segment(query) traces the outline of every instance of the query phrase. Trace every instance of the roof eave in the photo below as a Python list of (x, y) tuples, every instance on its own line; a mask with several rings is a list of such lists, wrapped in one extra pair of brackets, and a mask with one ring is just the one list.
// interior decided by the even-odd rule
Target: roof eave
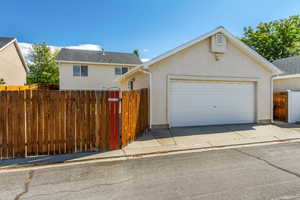
[(116, 82), (120, 82), (124, 80), (138, 72), (144, 69), (143, 68), (144, 66), (142, 65), (140, 65), (138, 66), (122, 75), (116, 79), (115, 80)]
[(229, 39), (240, 47), (244, 49), (246, 51), (251, 55), (255, 57), (259, 61), (273, 73), (273, 75), (283, 74), (282, 70), (281, 70), (269, 61), (255, 51), (240, 40), (238, 39), (229, 32), (224, 28), (223, 27), (222, 33), (226, 35)]
[(11, 44), (15, 42), (16, 40), (16, 38), (14, 38), (14, 39), (7, 43), (7, 44), (0, 48), (0, 52), (1, 51), (7, 47)]
[(80, 61), (74, 61), (76, 60), (72, 61), (60, 60), (55, 60), (59, 63), (79, 63), (88, 64), (103, 65), (114, 65), (129, 66), (138, 66), (142, 64), (136, 64), (120, 63), (108, 63), (96, 62)]
[(273, 75), (280, 74), (284, 73), (274, 65), (268, 61), (252, 49), (235, 37), (224, 28), (224, 27), (221, 26), (203, 35), (181, 45), (171, 50), (144, 63), (145, 66), (148, 67), (153, 64), (170, 56), (180, 51), (197, 43), (206, 39), (219, 32), (223, 33), (226, 36), (234, 43), (236, 44), (245, 50), (253, 56), (257, 58), (263, 65), (271, 71)]
[(23, 56), (23, 55), (20, 49), (16, 38), (15, 38), (12, 40), (1, 48), (0, 47), (0, 51), (4, 50), (5, 48), (12, 44), (14, 44), (17, 50), (17, 52), (19, 56), (23, 66), (26, 72), (28, 72), (28, 68), (24, 57)]
[(284, 79), (295, 78), (300, 78), (300, 74), (286, 74), (288, 75), (283, 75), (274, 77), (273, 79), (276, 80)]
[(30, 71), (29, 70), (25, 59), (19, 47), (17, 40), (16, 41), (16, 38), (14, 42), (20, 58), (26, 72)]

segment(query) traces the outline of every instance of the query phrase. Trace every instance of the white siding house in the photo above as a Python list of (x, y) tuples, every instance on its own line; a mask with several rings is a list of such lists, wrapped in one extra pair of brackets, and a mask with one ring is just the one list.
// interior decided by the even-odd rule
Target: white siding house
[(80, 50), (70, 49), (63, 48), (59, 53), (57, 60), (59, 64), (60, 84), (60, 90), (94, 90), (113, 89), (117, 89), (118, 85), (115, 80), (120, 76), (135, 67), (141, 64), (140, 60), (135, 54), (131, 53), (104, 52), (102, 51)]

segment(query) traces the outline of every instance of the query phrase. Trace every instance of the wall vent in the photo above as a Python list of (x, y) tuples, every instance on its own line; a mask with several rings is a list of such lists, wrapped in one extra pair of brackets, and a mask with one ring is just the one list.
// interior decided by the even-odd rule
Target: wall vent
[(214, 53), (225, 53), (227, 48), (227, 41), (225, 35), (221, 33), (218, 33), (214, 35), (211, 38), (211, 51)]

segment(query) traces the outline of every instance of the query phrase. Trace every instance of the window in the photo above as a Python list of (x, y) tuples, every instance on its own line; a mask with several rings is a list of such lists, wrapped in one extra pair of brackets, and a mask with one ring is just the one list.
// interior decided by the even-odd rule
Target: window
[(134, 81), (135, 80), (129, 80), (128, 83), (128, 88), (129, 90), (133, 90), (134, 86), (133, 87)]
[(128, 72), (128, 68), (124, 67), (122, 69), (122, 74), (126, 74), (124, 73)]
[(122, 69), (120, 68), (115, 68), (115, 75), (122, 75)]
[(74, 65), (73, 68), (73, 76), (88, 76), (88, 66), (84, 66)]
[(88, 76), (88, 66), (81, 66), (81, 76)]
[(116, 68), (115, 69), (115, 75), (121, 75), (126, 73), (127, 71), (128, 73), (128, 68), (126, 67), (118, 67)]
[(73, 76), (80, 76), (81, 72), (80, 74), (81, 69), (80, 68), (82, 67), (78, 66), (73, 66)]

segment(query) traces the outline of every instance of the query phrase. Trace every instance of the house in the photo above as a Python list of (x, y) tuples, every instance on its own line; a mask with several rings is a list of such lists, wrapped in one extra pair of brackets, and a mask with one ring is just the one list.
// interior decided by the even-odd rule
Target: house
[(284, 72), (280, 76), (274, 77), (274, 91), (278, 91), (295, 90), (300, 90), (300, 55), (296, 56), (276, 60), (272, 63)]
[(290, 123), (299, 122), (300, 120), (300, 103), (299, 105), (300, 99), (300, 55), (296, 56), (285, 58), (276, 60), (272, 63), (279, 68), (283, 73), (273, 78), (274, 92), (275, 98), (279, 97), (279, 106), (276, 106), (277, 101), (275, 101), (275, 105), (274, 110), (276, 120), (283, 120)]
[(218, 27), (210, 32), (171, 50), (137, 67), (131, 71), (126, 73), (117, 79), (122, 89), (136, 89), (148, 87), (150, 91), (150, 124), (151, 128), (227, 124), (260, 123), (271, 122), (273, 114), (272, 95), (273, 91), (272, 84), (272, 76), (280, 74), (280, 70), (272, 64), (243, 43), (222, 27)]
[(60, 90), (91, 90), (112, 89), (116, 89), (118, 85), (115, 79), (128, 71), (133, 68), (141, 64), (140, 60), (135, 54), (131, 53), (108, 52), (104, 51), (81, 50), (75, 49), (70, 49), (64, 48), (60, 50), (57, 60), (59, 65), (60, 83)]
[(24, 85), (26, 82), (26, 78), (27, 68), (25, 60), (21, 52), (16, 39), (15, 38), (1, 37), (0, 38), (0, 79), (3, 79), (4, 83), (4, 85)]

